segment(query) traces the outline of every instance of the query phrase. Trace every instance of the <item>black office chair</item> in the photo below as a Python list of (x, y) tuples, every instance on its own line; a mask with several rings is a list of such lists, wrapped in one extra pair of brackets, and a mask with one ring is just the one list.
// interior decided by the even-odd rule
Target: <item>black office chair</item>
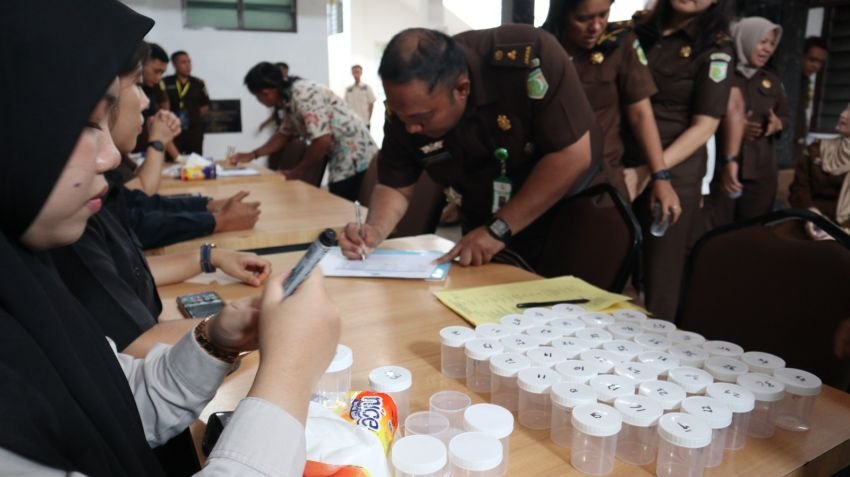
[(594, 285), (612, 292), (621, 293), (638, 263), (641, 239), (640, 226), (630, 206), (611, 185), (602, 183), (591, 187), (565, 201), (556, 213), (553, 224), (535, 268), (536, 272), (546, 277), (573, 275)]
[[(738, 223), (720, 227), (708, 233), (697, 242), (686, 267), (676, 322), (679, 327), (703, 334), (706, 338), (729, 340), (747, 349), (770, 352), (785, 359), (788, 366), (804, 369), (816, 374), (826, 383), (845, 390), (850, 382), (850, 367), (833, 356), (835, 330), (840, 321), (850, 318), (850, 236), (826, 218), (806, 210), (786, 209)], [(810, 221), (834, 237), (835, 241), (811, 241), (801, 230), (806, 221)]]

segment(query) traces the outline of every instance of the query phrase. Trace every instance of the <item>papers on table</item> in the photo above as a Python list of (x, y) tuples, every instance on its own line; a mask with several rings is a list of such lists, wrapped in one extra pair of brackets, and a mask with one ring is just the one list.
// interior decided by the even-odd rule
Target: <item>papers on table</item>
[(338, 277), (402, 278), (411, 279), (444, 280), (447, 276), (451, 263), (436, 265), (432, 262), (444, 252), (419, 250), (402, 250), (380, 249), (376, 250), (365, 260), (350, 260), (342, 255), (339, 247), (332, 247), (319, 264), (325, 276)]
[(249, 167), (241, 166), (234, 167), (230, 168), (224, 168), (220, 165), (216, 164), (216, 173), (217, 177), (229, 177), (252, 176), (256, 176), (261, 174), (257, 169)]

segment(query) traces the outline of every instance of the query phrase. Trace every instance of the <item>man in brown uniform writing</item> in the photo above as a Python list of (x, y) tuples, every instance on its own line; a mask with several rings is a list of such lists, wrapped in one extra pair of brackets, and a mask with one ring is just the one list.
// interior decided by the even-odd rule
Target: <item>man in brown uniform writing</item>
[(434, 30), (410, 29), (395, 35), (384, 52), (379, 70), (387, 97), (389, 111), (379, 165), (379, 182), (372, 195), (368, 219), (361, 229), (350, 223), (339, 242), (345, 256), (356, 260), (369, 253), (389, 235), (406, 210), (419, 174), (424, 170), (439, 184), (451, 187), (462, 195), (460, 206), (464, 236), (440, 261), (458, 260), (463, 265), (479, 265), (487, 263), (507, 246), (534, 267), (537, 256), (548, 234), (550, 222), (562, 199), (586, 187), (600, 167), (601, 151), (593, 113), (585, 97), (573, 65), (553, 36), (526, 25), (507, 25), (495, 29), (465, 32), (452, 38)]

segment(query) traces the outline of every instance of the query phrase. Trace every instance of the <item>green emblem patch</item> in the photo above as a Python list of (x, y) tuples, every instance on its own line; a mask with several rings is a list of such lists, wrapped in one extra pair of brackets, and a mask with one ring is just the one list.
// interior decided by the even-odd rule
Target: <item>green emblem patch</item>
[(648, 63), (644, 50), (643, 50), (639, 40), (635, 39), (633, 43), (633, 48), (640, 63), (645, 66), (649, 64)]
[(527, 80), (527, 93), (529, 98), (534, 99), (542, 99), (548, 90), (549, 85), (540, 68), (536, 68), (529, 73)]
[(716, 83), (719, 83), (725, 80), (727, 76), (729, 63), (725, 61), (711, 61), (709, 71), (709, 78)]

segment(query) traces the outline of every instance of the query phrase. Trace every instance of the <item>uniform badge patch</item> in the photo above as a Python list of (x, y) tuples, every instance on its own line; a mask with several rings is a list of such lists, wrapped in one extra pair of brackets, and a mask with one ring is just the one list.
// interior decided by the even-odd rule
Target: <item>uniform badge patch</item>
[(691, 55), (692, 51), (692, 47), (688, 45), (685, 45), (681, 47), (679, 52), (679, 56), (683, 58), (689, 58)]
[(727, 76), (729, 63), (725, 61), (711, 61), (709, 69), (709, 78), (716, 83), (719, 83), (725, 80)]
[(648, 61), (644, 51), (638, 39), (635, 39), (633, 43), (633, 48), (640, 63), (645, 66), (648, 65)]
[(549, 85), (540, 68), (537, 68), (529, 73), (527, 80), (527, 93), (529, 98), (534, 99), (542, 99), (548, 90)]
[(604, 62), (605, 58), (604, 54), (602, 52), (596, 51), (592, 53), (591, 52), (590, 59), (591, 64), (598, 65)]
[(772, 82), (768, 79), (763, 79), (761, 83), (762, 87), (766, 89), (770, 89), (772, 86)]
[(716, 53), (712, 53), (710, 56), (710, 60), (720, 60), (728, 62), (730, 62), (732, 59), (731, 55), (722, 52), (718, 52)]
[(503, 131), (507, 131), (511, 129), (511, 123), (508, 117), (505, 115), (499, 114), (496, 119), (498, 127)]

